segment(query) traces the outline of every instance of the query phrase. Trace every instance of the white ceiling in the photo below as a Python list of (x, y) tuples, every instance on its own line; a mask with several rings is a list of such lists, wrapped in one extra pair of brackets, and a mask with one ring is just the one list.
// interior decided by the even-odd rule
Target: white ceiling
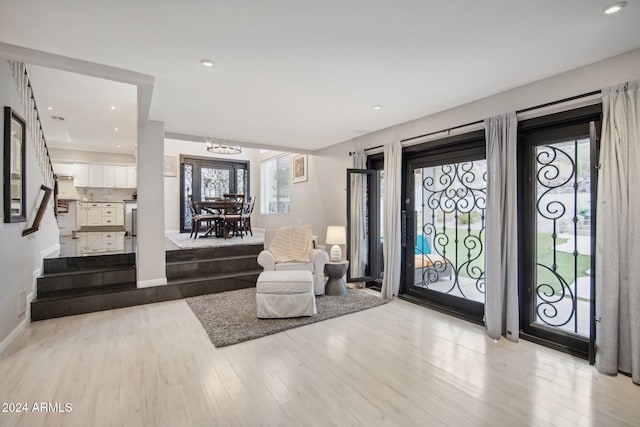
[[(181, 2), (152, 0), (72, 1), (25, 0), (0, 2), (0, 41), (151, 75), (156, 79), (149, 119), (163, 121), (168, 132), (215, 137), (312, 150), (468, 102), (640, 47), (640, 0), (628, 0), (628, 6), (619, 14), (606, 16), (601, 13), (608, 0), (482, 0), (437, 1), (419, 0), (330, 0), (311, 2), (284, 0), (246, 0), (242, 1), (192, 0)], [(200, 65), (200, 58), (212, 58), (216, 65), (209, 70)], [(370, 107), (377, 104), (384, 106), (377, 112)]]
[[(128, 154), (134, 155), (137, 136), (137, 94), (135, 86), (87, 76), (27, 64), (27, 68), (36, 98), (43, 128), (48, 146), (55, 148)], [(64, 120), (57, 120), (53, 117), (64, 118)]]

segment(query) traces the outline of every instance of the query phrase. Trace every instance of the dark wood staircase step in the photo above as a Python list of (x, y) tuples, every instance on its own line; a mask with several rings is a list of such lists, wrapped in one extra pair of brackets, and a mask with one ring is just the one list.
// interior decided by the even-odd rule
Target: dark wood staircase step
[(174, 280), (165, 285), (142, 288), (120, 289), (107, 292), (88, 292), (76, 295), (49, 299), (36, 299), (31, 304), (31, 319), (34, 321), (132, 306), (179, 299), (206, 294), (255, 287), (257, 278), (261, 270), (230, 274), (220, 274), (203, 277)]
[(260, 269), (256, 255), (240, 255), (236, 256), (223, 257), (212, 259), (205, 259), (185, 261), (179, 261), (167, 262), (166, 269), (167, 279), (170, 280), (182, 278), (189, 278), (207, 276), (214, 274), (225, 274), (238, 273)]

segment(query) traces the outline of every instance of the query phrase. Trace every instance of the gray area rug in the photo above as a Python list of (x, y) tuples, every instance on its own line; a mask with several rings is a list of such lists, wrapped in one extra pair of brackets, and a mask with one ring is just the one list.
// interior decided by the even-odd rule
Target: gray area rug
[(381, 298), (360, 290), (348, 289), (348, 294), (344, 296), (328, 296), (324, 295), (316, 297), (317, 315), (306, 317), (282, 319), (257, 319), (256, 314), (257, 310), (255, 298), (256, 288), (248, 288), (238, 290), (187, 298), (187, 303), (205, 329), (215, 347), (222, 347), (254, 339), (312, 323), (375, 307), (387, 302)]

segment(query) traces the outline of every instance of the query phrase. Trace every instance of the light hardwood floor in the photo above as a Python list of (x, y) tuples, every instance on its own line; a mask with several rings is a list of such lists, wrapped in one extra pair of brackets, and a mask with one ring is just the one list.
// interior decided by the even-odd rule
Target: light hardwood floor
[(1, 426), (214, 426), (237, 425), (255, 426), (400, 425), (510, 426), (537, 425), (545, 426), (590, 425), (599, 426), (640, 425), (640, 389), (625, 376), (611, 377), (600, 375), (586, 362), (528, 342), (513, 343), (488, 339), (481, 327), (398, 300), (376, 308), (220, 349), (214, 348), (203, 329), (184, 301), (174, 301), (32, 323), (0, 357), (0, 402), (59, 402), (73, 405), (70, 413), (0, 414)]

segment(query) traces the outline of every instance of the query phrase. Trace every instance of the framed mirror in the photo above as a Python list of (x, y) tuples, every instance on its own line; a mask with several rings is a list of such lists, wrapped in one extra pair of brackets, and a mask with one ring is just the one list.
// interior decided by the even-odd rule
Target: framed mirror
[(4, 116), (4, 162), (3, 166), (4, 174), (4, 223), (26, 222), (26, 163), (25, 159), (26, 147), (26, 121), (9, 107), (5, 107)]

